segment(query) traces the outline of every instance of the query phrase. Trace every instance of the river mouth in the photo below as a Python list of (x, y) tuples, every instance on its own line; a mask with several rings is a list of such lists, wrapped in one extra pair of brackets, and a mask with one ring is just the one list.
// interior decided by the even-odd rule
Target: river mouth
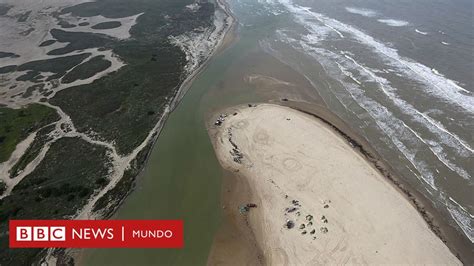
[[(138, 178), (136, 188), (113, 218), (118, 219), (183, 219), (185, 223), (185, 248), (181, 250), (90, 250), (83, 256), (83, 264), (88, 265), (114, 264), (119, 265), (133, 264), (142, 265), (152, 264), (173, 265), (199, 265), (206, 264), (217, 232), (225, 229), (225, 212), (222, 208), (221, 199), (227, 184), (222, 178), (226, 174), (220, 166), (215, 156), (205, 125), (217, 111), (236, 105), (257, 102), (281, 102), (287, 99), (317, 106), (324, 109), (328, 108), (347, 122), (352, 116), (338, 100), (335, 96), (331, 96), (323, 90), (329, 88), (340, 91), (341, 87), (336, 80), (324, 76), (324, 67), (308, 60), (299, 53), (289, 49), (283, 50), (294, 59), (304, 63), (303, 70), (312, 69), (312, 76), (306, 77), (291, 67), (267, 53), (269, 49), (262, 49), (262, 39), (274, 37), (270, 34), (289, 18), (264, 17), (260, 18), (243, 15), (245, 8), (229, 1), (241, 24), (237, 32), (236, 41), (227, 49), (212, 59), (207, 67), (194, 81), (188, 92), (167, 121), (154, 147), (142, 176)], [(375, 148), (384, 146), (373, 122), (364, 121), (368, 116), (356, 105), (352, 110), (362, 119), (348, 123), (375, 142)], [(401, 155), (383, 148), (381, 156), (388, 161), (398, 161)], [(425, 194), (419, 180), (411, 176), (405, 181), (411, 186)], [(469, 252), (468, 244), (465, 239), (458, 242)], [(406, 177), (410, 169), (406, 168), (401, 174)], [(460, 233), (453, 230), (453, 234), (460, 238)], [(452, 225), (452, 221), (444, 223)]]
[[(302, 99), (309, 95), (314, 102), (319, 100), (317, 93), (310, 91), (311, 86), (294, 71), (263, 51), (259, 46), (258, 39), (260, 32), (250, 31), (244, 32), (240, 29), (238, 38), (230, 47), (213, 58), (195, 80), (182, 100), (167, 120), (148, 160), (147, 165), (137, 181), (136, 188), (124, 202), (112, 219), (183, 219), (185, 223), (185, 247), (180, 250), (137, 250), (91, 249), (82, 253), (79, 259), (81, 265), (100, 265), (106, 264), (126, 265), (132, 263), (139, 265), (155, 264), (174, 265), (206, 264), (211, 247), (222, 220), (221, 191), (224, 172), (217, 160), (206, 129), (206, 124), (211, 116), (217, 110), (239, 104), (267, 101), (278, 101), (283, 98), (295, 98)], [(285, 92), (288, 85), (305, 88), (292, 95)], [(270, 88), (275, 83), (281, 83), (279, 88)], [(265, 87), (263, 90), (256, 90), (257, 86)], [(257, 72), (259, 77), (251, 77)], [(281, 80), (271, 77), (279, 77)]]

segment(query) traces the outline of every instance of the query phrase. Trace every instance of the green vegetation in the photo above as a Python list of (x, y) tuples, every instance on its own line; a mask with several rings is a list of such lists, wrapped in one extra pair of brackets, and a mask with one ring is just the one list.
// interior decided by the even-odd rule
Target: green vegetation
[(53, 37), (59, 42), (64, 43), (68, 43), (65, 47), (56, 49), (49, 52), (48, 51), (48, 55), (62, 55), (78, 50), (82, 50), (90, 48), (99, 47), (105, 47), (109, 45), (114, 40), (103, 35), (96, 34), (84, 32), (69, 32), (58, 29), (52, 29), (50, 32)]
[(85, 59), (91, 55), (90, 53), (82, 53), (80, 54), (74, 55), (42, 60), (33, 61), (23, 64), (19, 66), (8, 66), (8, 69), (0, 69), (0, 73), (3, 71), (13, 72), (11, 71), (27, 71), (26, 73), (20, 76), (15, 80), (19, 81), (27, 81), (38, 82), (43, 76), (40, 75), (40, 72), (50, 72), (55, 74), (48, 78), (48, 81), (52, 79), (56, 79), (61, 77), (70, 69), (81, 63)]
[(42, 60), (33, 61), (23, 64), (18, 67), (18, 71), (22, 71), (29, 70), (41, 72), (63, 73), (72, 68), (80, 63), (85, 59), (91, 55), (90, 53), (83, 53), (74, 55)]
[(0, 16), (3, 16), (7, 14), (8, 12), (12, 7), (12, 6), (7, 4), (1, 3), (0, 4)]
[(19, 56), (13, 53), (8, 52), (4, 52), (0, 51), (0, 58), (5, 58), (9, 57), (14, 58), (19, 57)]
[(117, 21), (107, 21), (109, 22), (105, 22), (99, 23), (91, 27), (93, 29), (110, 29), (120, 27), (122, 25), (121, 22)]
[(144, 12), (138, 19), (138, 24), (133, 27), (131, 31), (132, 36), (142, 42), (153, 41), (164, 42), (169, 35), (178, 35), (191, 30), (200, 26), (211, 26), (214, 12), (214, 4), (202, 1), (200, 10), (192, 13), (184, 7), (195, 2), (192, 0), (135, 0), (131, 1), (125, 0), (100, 0), (102, 1), (88, 2), (61, 10), (63, 14), (71, 12), (74, 15), (84, 17), (102, 15), (108, 18), (120, 18), (135, 15)]
[(38, 156), (46, 142), (50, 141), (52, 139), (47, 135), (54, 130), (55, 126), (53, 123), (53, 125), (47, 126), (38, 131), (37, 135), (32, 143), (21, 157), (17, 163), (10, 169), (10, 177), (13, 178), (18, 175), (20, 171), (24, 170), (25, 167)]
[[(190, 14), (184, 6), (193, 1), (164, 0), (158, 1), (142, 0), (131, 2), (124, 0), (105, 0), (85, 3), (63, 10), (79, 16), (91, 16), (102, 15), (110, 18), (129, 16), (145, 12), (138, 20), (138, 24), (131, 29), (132, 39), (124, 41), (107, 42), (107, 47), (111, 48), (128, 64), (118, 71), (92, 83), (65, 90), (59, 92), (51, 99), (51, 103), (60, 106), (73, 120), (77, 129), (82, 132), (92, 130), (107, 140), (116, 142), (118, 150), (121, 154), (128, 154), (145, 139), (148, 133), (158, 121), (166, 104), (175, 94), (184, 77), (182, 73), (185, 62), (185, 56), (179, 48), (169, 43), (168, 36), (173, 35), (179, 35), (201, 26), (211, 26), (214, 12), (214, 5), (207, 3), (202, 5), (198, 12)], [(66, 36), (56, 36), (60, 41)], [(80, 38), (68, 34), (68, 38)]]
[(25, 22), (28, 18), (30, 15), (32, 11), (31, 10), (26, 12), (25, 12), (19, 15), (17, 21), (20, 22)]
[(62, 82), (65, 83), (70, 83), (80, 79), (85, 79), (89, 78), (93, 76), (97, 73), (101, 72), (105, 70), (111, 66), (111, 62), (105, 59), (104, 60), (104, 56), (95, 56), (89, 60), (79, 65), (72, 70), (63, 77)]
[(36, 84), (29, 87), (26, 90), (22, 95), (23, 98), (27, 98), (31, 96), (32, 95), (34, 91), (44, 92), (45, 89), (44, 88), (45, 84), (43, 83), (39, 83), (41, 84)]
[(15, 65), (10, 65), (8, 66), (0, 67), (0, 74), (3, 74), (12, 72), (16, 70), (17, 68), (17, 66)]
[(146, 161), (147, 156), (152, 147), (152, 144), (148, 144), (137, 156), (131, 163), (131, 165), (129, 169), (125, 171), (124, 175), (114, 188), (109, 191), (97, 201), (93, 207), (93, 212), (101, 212), (104, 217), (109, 217), (113, 212), (122, 202), (126, 197), (132, 190), (135, 184), (135, 180), (137, 176), (140, 172), (143, 166)]
[(41, 47), (45, 47), (51, 45), (57, 41), (55, 40), (47, 40), (43, 42), (38, 46)]
[(59, 26), (60, 24), (61, 28), (73, 28), (77, 26), (75, 25), (70, 23), (64, 20), (60, 20), (58, 23)]
[[(167, 48), (159, 47), (155, 48), (138, 46), (134, 47), (130, 45), (124, 48), (136, 55), (135, 61), (116, 72), (92, 83), (65, 90), (59, 92), (51, 99), (51, 103), (59, 106), (70, 115), (79, 131), (86, 132), (91, 129), (109, 141), (116, 141), (118, 150), (122, 154), (128, 154), (143, 141), (160, 117), (167, 98), (173, 96), (175, 87), (179, 84), (181, 68), (176, 58), (182, 58), (179, 49), (173, 47)], [(161, 55), (161, 60), (155, 61), (150, 60), (154, 52)]]
[(1, 180), (0, 181), (0, 196), (3, 195), (4, 191), (5, 193), (6, 188), (6, 184)]
[(42, 127), (59, 119), (59, 117), (54, 109), (38, 104), (31, 104), (24, 108), (20, 109), (12, 109), (4, 107), (0, 107), (0, 163), (8, 160), (11, 154), (15, 149), (16, 145), (24, 139), (30, 134)]
[[(43, 161), (33, 172), (22, 180), (13, 190), (11, 194), (0, 201), (0, 232), (8, 232), (8, 219), (62, 219), (74, 215), (77, 210), (83, 206), (94, 191), (103, 187), (109, 182), (106, 178), (110, 165), (106, 154), (107, 150), (103, 147), (93, 145), (79, 138), (61, 138), (52, 144)], [(31, 265), (41, 249), (8, 249), (8, 234), (0, 234), (0, 265)]]
[(29, 28), (28, 29), (21, 32), (19, 34), (23, 36), (27, 36), (28, 35), (36, 29), (31, 27)]
[(40, 72), (36, 71), (27, 71), (26, 73), (16, 78), (17, 81), (30, 81), (34, 82), (38, 81), (40, 74)]

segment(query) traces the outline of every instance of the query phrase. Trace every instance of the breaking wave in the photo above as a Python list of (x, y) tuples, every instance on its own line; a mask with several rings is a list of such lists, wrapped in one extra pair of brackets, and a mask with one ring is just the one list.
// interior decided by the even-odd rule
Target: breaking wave
[[(474, 112), (474, 98), (470, 92), (434, 69), (401, 55), (389, 44), (383, 43), (359, 29), (314, 11), (310, 8), (297, 5), (291, 0), (276, 0), (292, 14), (295, 21), (306, 30), (302, 35), (296, 36), (294, 31), (277, 30), (279, 40), (304, 53), (311, 56), (322, 65), (327, 73), (342, 84), (347, 93), (331, 92), (343, 106), (349, 107), (355, 103), (364, 109), (391, 143), (387, 143), (395, 146), (419, 174), (412, 171), (411, 166), (407, 168), (419, 179), (424, 182), (429, 193), (443, 193), (437, 186), (437, 179), (444, 179), (438, 168), (442, 164), (445, 169), (466, 180), (468, 185), (472, 185), (472, 173), (458, 164), (457, 158), (471, 158), (474, 153), (472, 143), (467, 142), (453, 132), (449, 131), (441, 122), (432, 117), (431, 111), (422, 112), (412, 103), (402, 98), (399, 89), (387, 78), (396, 76), (410, 84), (417, 84), (413, 87), (428, 99), (433, 98), (443, 103), (446, 108), (470, 115)], [(383, 67), (376, 69), (359, 61), (358, 56), (328, 44), (340, 41), (360, 43), (366, 52)], [(467, 236), (472, 237), (472, 228), (468, 222), (462, 212), (451, 206), (449, 211)], [(372, 10), (349, 8), (348, 12), (370, 17), (378, 16), (377, 12)], [(379, 18), (379, 22), (396, 27), (410, 25), (405, 21)], [(382, 103), (387, 100), (397, 108), (395, 112)], [(383, 93), (383, 96), (373, 96), (373, 84), (376, 91)], [(419, 156), (420, 151), (429, 156)], [(357, 116), (350, 108), (346, 108)], [(436, 160), (435, 164), (429, 160)]]
[(421, 31), (417, 29), (415, 29), (415, 32), (422, 35), (428, 35), (428, 32)]
[[(357, 39), (364, 41), (363, 43), (375, 48), (375, 52), (383, 57), (387, 64), (391, 67), (390, 71), (397, 71), (401, 74), (406, 74), (411, 78), (417, 78), (417, 81), (424, 84), (425, 89), (446, 101), (451, 101), (463, 107), (470, 112), (474, 112), (474, 98), (458, 91), (469, 92), (442, 75), (438, 72), (434, 73), (433, 70), (419, 63), (406, 59), (400, 57), (395, 49), (389, 47), (377, 41), (371, 37), (353, 27), (323, 16), (323, 15), (312, 12), (307, 8), (293, 5), (287, 0), (281, 0), (281, 2), (286, 4), (288, 9), (297, 15), (296, 20), (306, 28), (309, 33), (302, 37), (302, 41), (307, 44), (309, 48), (313, 49), (311, 45), (316, 45), (323, 40), (327, 39), (332, 31), (336, 31), (337, 35), (343, 38), (344, 36), (341, 31), (345, 30), (356, 35)], [(417, 118), (419, 122), (429, 127), (430, 131), (435, 132), (437, 136), (441, 138), (445, 144), (457, 150), (458, 154), (464, 157), (471, 155), (474, 151), (472, 147), (459, 137), (453, 133), (449, 132), (441, 123), (424, 114), (400, 98), (395, 94), (396, 89), (390, 86), (390, 82), (386, 79), (376, 75), (377, 70), (370, 69), (363, 66), (350, 56), (350, 53), (341, 51), (339, 55), (332, 52), (328, 54), (328, 50), (320, 48), (319, 51), (325, 51), (326, 55), (331, 55), (332, 59), (342, 56), (352, 61), (353, 65), (348, 67), (356, 68), (360, 69), (359, 74), (363, 74), (382, 85), (383, 92), (403, 110), (409, 110), (409, 114)], [(315, 23), (313, 18), (316, 16), (320, 23)]]
[(377, 12), (369, 9), (361, 8), (350, 7), (346, 7), (346, 11), (350, 13), (356, 14), (367, 17), (375, 17), (378, 15)]
[[(297, 16), (304, 16), (316, 19), (336, 32), (342, 39), (344, 36), (343, 32), (348, 34), (361, 43), (372, 48), (374, 52), (378, 54), (383, 60), (386, 63), (405, 76), (409, 77), (424, 85), (422, 88), (427, 92), (447, 102), (453, 103), (471, 113), (474, 113), (474, 97), (470, 96), (470, 92), (449, 79), (440, 74), (434, 74), (430, 68), (422, 64), (399, 55), (396, 49), (389, 47), (366, 34), (360, 30), (336, 20), (315, 12), (311, 11), (307, 8), (296, 6), (292, 4), (287, 0), (280, 1), (287, 4), (290, 9), (297, 11)], [(304, 21), (310, 24), (314, 23), (309, 18)]]
[(385, 24), (389, 26), (396, 27), (401, 27), (409, 25), (409, 22), (400, 20), (390, 19), (379, 19), (378, 21)]
[(448, 211), (449, 211), (452, 217), (463, 231), (472, 243), (474, 243), (474, 216), (471, 214), (462, 206), (451, 197), (449, 197), (450, 202), (447, 202)]

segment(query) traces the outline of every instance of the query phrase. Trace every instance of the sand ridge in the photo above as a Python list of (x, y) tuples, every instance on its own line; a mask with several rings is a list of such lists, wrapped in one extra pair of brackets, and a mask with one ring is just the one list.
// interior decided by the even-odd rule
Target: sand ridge
[[(236, 172), (236, 178), (246, 178), (260, 204), (258, 208), (251, 210), (249, 216), (256, 212), (261, 219), (250, 222), (254, 231), (260, 228), (261, 232), (256, 232), (258, 245), (262, 248), (266, 263), (271, 264), (339, 264), (424, 263), (461, 264), (458, 260), (431, 230), (413, 206), (377, 171), (341, 137), (325, 124), (315, 118), (290, 108), (266, 104), (241, 107), (228, 111), (223, 123), (218, 127), (213, 141), (218, 158), (224, 168)], [(295, 226), (290, 229), (286, 228), (287, 222)], [(255, 221), (262, 225), (256, 227)]]

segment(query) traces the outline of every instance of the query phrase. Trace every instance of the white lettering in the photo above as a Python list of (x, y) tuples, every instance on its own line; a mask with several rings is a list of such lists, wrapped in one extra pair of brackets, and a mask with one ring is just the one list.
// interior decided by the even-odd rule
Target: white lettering
[(66, 239), (66, 232), (65, 227), (50, 227), (50, 240), (53, 241), (65, 241)]
[(82, 239), (82, 229), (80, 229), (78, 233), (78, 231), (75, 231), (77, 230), (73, 228), (72, 231), (72, 239), (77, 239), (75, 238)]
[(72, 231), (72, 239), (81, 239), (85, 240), (98, 239), (109, 239), (109, 240), (114, 238), (113, 229), (111, 228), (98, 229), (88, 228), (82, 228), (77, 231), (74, 228)]
[(47, 227), (33, 227), (33, 241), (48, 241), (49, 239), (49, 228)]
[(170, 238), (173, 236), (173, 232), (170, 230), (164, 230), (166, 231), (160, 230), (133, 230), (132, 233), (132, 237), (135, 238)]
[(32, 237), (31, 231), (32, 233), (32, 228), (30, 227), (17, 227), (16, 230), (16, 240), (19, 241), (31, 241)]

